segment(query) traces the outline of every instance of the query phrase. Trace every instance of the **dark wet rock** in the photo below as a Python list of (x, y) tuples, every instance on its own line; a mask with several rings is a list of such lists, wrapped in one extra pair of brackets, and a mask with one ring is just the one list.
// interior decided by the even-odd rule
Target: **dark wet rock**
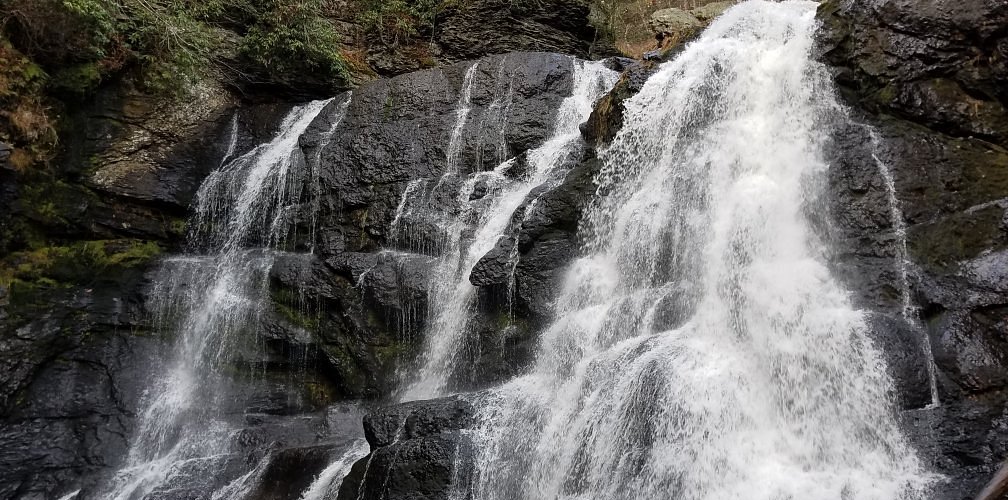
[(824, 24), (820, 34), (825, 60), (839, 69), (837, 80), (851, 99), (870, 111), (890, 113), (954, 136), (973, 136), (1008, 145), (1008, 52), (1008, 33), (1003, 29), (1008, 23), (1008, 11), (1000, 0), (982, 0), (921, 2), (916, 0), (851, 2), (834, 0), (821, 5), (819, 15)]
[(272, 452), (264, 459), (267, 463), (255, 479), (254, 484), (242, 498), (250, 500), (298, 500), (319, 474), (349, 446), (344, 443), (301, 447), (285, 448)]
[(549, 0), (538, 2), (515, 2), (508, 0), (476, 0), (452, 5), (439, 15), (440, 25), (436, 30), (435, 39), (440, 49), (442, 59), (455, 61), (479, 58), (487, 55), (516, 51), (554, 52), (587, 58), (594, 42), (598, 37), (588, 18), (590, 10), (588, 3), (582, 0)]
[[(320, 224), (324, 229), (319, 251), (324, 258), (343, 251), (374, 251), (390, 239), (389, 226), (410, 180), (428, 179), (432, 191), (446, 169), (449, 143), (457, 117), (456, 108), (469, 62), (437, 69), (426, 70), (368, 84), (356, 90), (340, 127), (330, 134), (328, 123), (342, 102), (333, 102), (302, 141), (309, 163), (319, 159), (324, 190)], [(471, 108), (460, 136), (459, 169), (464, 172), (494, 168), (497, 163), (538, 145), (552, 130), (552, 116), (542, 110), (555, 108), (570, 91), (571, 58), (554, 54), (512, 53), (481, 59), (474, 75), (471, 93)], [(501, 109), (508, 109), (506, 118)]]
[(0, 168), (7, 169), (12, 169), (8, 161), (13, 151), (13, 147), (8, 144), (0, 141)]
[[(860, 305), (882, 312), (888, 320), (873, 323), (876, 343), (884, 348), (903, 408), (920, 408), (925, 401), (920, 365), (912, 356), (921, 350), (906, 342), (913, 329), (923, 329), (934, 353), (940, 406), (905, 413), (921, 429), (914, 438), (926, 461), (951, 479), (937, 488), (932, 498), (959, 499), (975, 496), (1004, 457), (1008, 434), (1003, 407), (1008, 396), (1008, 348), (1004, 332), (1008, 330), (1008, 298), (1004, 274), (1008, 229), (1004, 223), (1008, 197), (1008, 166), (1006, 114), (1006, 11), (1002, 2), (901, 2), (829, 2), (821, 6), (823, 59), (838, 68), (837, 79), (848, 102), (868, 114), (856, 113), (857, 119), (875, 128), (878, 147), (866, 128), (855, 125), (839, 130), (830, 177), (833, 217), (839, 233), (838, 271)], [(899, 259), (900, 236), (891, 223), (886, 185), (873, 154), (890, 170), (904, 221), (909, 261), (904, 286)], [(900, 321), (904, 287), (908, 285), (912, 300), (909, 321)]]
[(588, 119), (581, 127), (581, 132), (586, 141), (590, 144), (600, 146), (609, 144), (623, 125), (624, 101), (638, 93), (648, 78), (658, 70), (654, 64), (665, 56), (656, 55), (653, 59), (645, 58), (646, 62), (631, 61), (624, 64), (620, 78), (614, 86), (596, 105)]
[(901, 408), (923, 408), (932, 403), (926, 342), (928, 333), (924, 328), (907, 321), (903, 317), (880, 314), (872, 314), (869, 318), (870, 332), (871, 338), (876, 347), (882, 351), (889, 374), (893, 381), (896, 399)]
[(475, 452), (472, 441), (463, 431), (473, 425), (473, 407), (463, 397), (455, 396), (450, 398), (413, 402), (382, 408), (365, 417), (364, 424), (367, 438), (373, 449), (370, 454), (356, 463), (342, 485), (338, 498), (345, 499), (451, 499), (470, 490)]
[(387, 407), (364, 416), (363, 423), (366, 438), (372, 447), (378, 448), (390, 445), (395, 442), (425, 437), (443, 432), (468, 428), (472, 423), (474, 411), (472, 404), (463, 397), (456, 396), (448, 398), (404, 403)]
[(92, 481), (117, 464), (126, 451), (135, 411), (147, 379), (147, 369), (156, 358), (155, 353), (164, 346), (158, 342), (131, 336), (100, 333), (75, 347), (58, 354), (31, 374), (31, 382), (21, 390), (17, 404), (4, 416), (0, 431), (0, 472), (0, 492), (22, 498), (48, 498), (70, 485), (80, 486)]
[[(340, 271), (309, 254), (286, 254), (277, 259), (271, 272), (270, 293), (274, 309), (265, 328), (274, 348), (286, 359), (307, 359), (324, 379), (335, 385), (337, 396), (353, 398), (374, 397), (388, 393), (396, 382), (395, 369), (400, 357), (404, 356), (413, 348), (409, 341), (399, 334), (398, 316), (375, 314), (381, 311), (381, 303), (376, 304), (367, 296), (362, 296), (361, 289), (354, 286), (353, 278), (341, 275)], [(395, 289), (382, 290), (391, 294)]]

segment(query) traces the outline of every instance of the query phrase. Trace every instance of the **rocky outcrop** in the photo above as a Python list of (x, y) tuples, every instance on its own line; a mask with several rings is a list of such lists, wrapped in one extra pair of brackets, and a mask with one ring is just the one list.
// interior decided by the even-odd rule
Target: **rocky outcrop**
[[(885, 348), (900, 402), (917, 432), (917, 442), (926, 460), (951, 480), (939, 486), (933, 498), (972, 498), (1008, 453), (1005, 404), (1008, 400), (1008, 289), (1004, 288), (1008, 237), (1008, 143), (1005, 136), (1008, 39), (1006, 11), (1001, 2), (829, 2), (820, 7), (822, 58), (837, 68), (837, 81), (859, 120), (872, 128), (854, 125), (837, 132), (831, 181), (834, 217), (841, 235), (839, 266), (863, 306), (876, 310), (875, 339)], [(887, 182), (880, 167), (888, 169), (906, 228), (908, 281), (903, 284), (900, 271), (901, 232), (892, 224)], [(937, 371), (939, 407), (921, 410), (932, 401), (925, 387), (927, 364), (925, 342), (930, 343)], [(908, 288), (915, 308), (908, 322), (902, 318), (902, 293)]]
[(364, 419), (365, 434), (371, 447), (371, 453), (356, 463), (341, 485), (338, 499), (395, 500), (417, 499), (442, 500), (465, 498), (472, 480), (474, 453), (472, 441), (463, 431), (472, 427), (474, 420), (474, 408), (464, 397), (455, 397), (426, 401), (418, 401), (391, 406), (372, 413)]
[(870, 111), (892, 114), (946, 134), (959, 137), (971, 136), (1002, 145), (1008, 144), (1008, 90), (1004, 84), (1008, 77), (1008, 36), (1003, 28), (1008, 24), (1008, 12), (999, 0), (972, 0), (965, 2), (900, 0), (891, 2), (852, 2), (830, 1), (819, 9), (824, 22), (822, 37), (825, 50), (824, 59), (839, 69), (837, 80), (851, 98)]
[(385, 37), (368, 34), (363, 37), (368, 64), (378, 75), (393, 76), (434, 66), (482, 58), (492, 55), (513, 52), (552, 52), (586, 58), (593, 54), (610, 54), (614, 49), (603, 44), (590, 20), (590, 6), (585, 0), (547, 0), (543, 1), (478, 0), (463, 2), (445, 2), (437, 8), (430, 26), (424, 26), (413, 38), (388, 42)]
[(440, 27), (435, 28), (435, 38), (443, 57), (450, 61), (467, 60), (488, 55), (519, 51), (552, 52), (587, 58), (596, 38), (595, 29), (589, 21), (590, 8), (587, 1), (579, 0), (552, 0), (540, 2), (517, 2), (509, 0), (481, 0), (472, 2), (463, 2), (452, 5), (440, 16)]

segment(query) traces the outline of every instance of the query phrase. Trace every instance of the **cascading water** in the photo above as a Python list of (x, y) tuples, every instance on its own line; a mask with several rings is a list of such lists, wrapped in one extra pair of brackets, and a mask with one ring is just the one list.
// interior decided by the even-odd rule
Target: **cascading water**
[(867, 335), (866, 319), (827, 271), (825, 242), (814, 233), (807, 215), (822, 210), (822, 176), (827, 167), (821, 153), (833, 121), (845, 115), (835, 99), (829, 74), (812, 57), (816, 2), (773, 3), (754, 0), (731, 8), (673, 61), (665, 64), (626, 105), (625, 125), (604, 152), (598, 195), (585, 220), (586, 254), (572, 265), (557, 303), (556, 321), (542, 334), (535, 363), (528, 373), (476, 400), (482, 425), (472, 434), (479, 451), (477, 479), (470, 494), (477, 499), (873, 499), (920, 499), (931, 480), (895, 422), (884, 363)]
[[(223, 414), (232, 394), (223, 371), (236, 352), (257, 342), (255, 332), (264, 308), (268, 274), (276, 251), (281, 250), (293, 227), (306, 185), (316, 195), (317, 172), (308, 171), (297, 140), (330, 101), (317, 101), (293, 109), (282, 122), (275, 139), (233, 159), (237, 133), (233, 127), (232, 140), (221, 167), (212, 173), (199, 189), (194, 215), (190, 221), (190, 254), (165, 260), (153, 292), (157, 326), (177, 333), (177, 350), (174, 363), (163, 378), (148, 390), (125, 466), (119, 470), (107, 488), (106, 497), (118, 500), (142, 498), (159, 489), (185, 488), (194, 477), (211, 477), (220, 472), (235, 430)], [(333, 128), (343, 116), (338, 113)], [(345, 113), (346, 102), (338, 109)]]
[[(470, 273), (481, 257), (494, 248), (514, 214), (536, 187), (559, 180), (567, 160), (578, 152), (581, 144), (578, 126), (587, 119), (596, 100), (614, 84), (618, 75), (600, 63), (573, 62), (572, 93), (560, 104), (552, 135), (542, 146), (528, 152), (528, 171), (521, 179), (510, 181), (505, 174), (513, 165), (513, 161), (505, 161), (492, 171), (477, 171), (467, 176), (454, 198), (458, 214), (437, 219), (446, 240), (431, 279), (429, 294), (429, 325), (425, 334), (425, 345), (419, 368), (412, 381), (402, 393), (402, 400), (426, 399), (445, 393), (450, 378), (455, 373), (458, 358), (473, 337), (469, 323), (474, 311), (476, 288), (470, 282)], [(413, 181), (405, 191), (392, 227), (394, 232), (404, 216), (412, 215), (414, 206), (423, 204), (423, 199), (412, 199), (431, 195), (424, 191), (422, 181)], [(449, 146), (449, 176), (458, 173), (459, 167), (451, 158), (456, 156), (460, 139), (456, 132), (462, 130), (468, 113), (459, 111)], [(474, 64), (466, 74), (459, 110), (467, 109)], [(487, 183), (489, 203), (484, 199), (475, 202), (470, 198), (478, 182)], [(472, 241), (463, 241), (463, 232), (468, 228), (473, 228)], [(506, 109), (506, 104), (495, 103), (491, 108)], [(443, 178), (434, 187), (446, 185)]]

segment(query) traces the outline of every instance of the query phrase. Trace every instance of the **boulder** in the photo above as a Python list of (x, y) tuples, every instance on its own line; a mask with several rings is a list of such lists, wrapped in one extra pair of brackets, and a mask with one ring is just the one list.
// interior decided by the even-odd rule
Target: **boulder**
[(661, 40), (668, 39), (679, 41), (685, 40), (701, 30), (706, 25), (692, 13), (682, 9), (676, 8), (667, 8), (656, 11), (652, 14), (649, 20), (649, 25), (652, 30)]
[(737, 2), (732, 1), (715, 1), (690, 10), (689, 11), (694, 17), (704, 24), (708, 24)]
[(475, 455), (473, 443), (464, 431), (473, 425), (473, 407), (464, 397), (455, 396), (448, 398), (413, 402), (390, 406), (375, 411), (364, 419), (365, 433), (373, 451), (354, 465), (340, 488), (338, 499), (397, 500), (415, 499), (444, 500), (464, 497), (471, 487)]

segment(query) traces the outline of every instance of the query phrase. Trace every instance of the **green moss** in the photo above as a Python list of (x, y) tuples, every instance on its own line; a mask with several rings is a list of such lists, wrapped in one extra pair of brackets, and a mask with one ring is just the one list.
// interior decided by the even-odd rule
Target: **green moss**
[(374, 355), (379, 365), (389, 370), (396, 365), (398, 361), (404, 357), (408, 351), (407, 346), (400, 342), (393, 342), (387, 344), (375, 346), (373, 350)]
[(286, 320), (293, 325), (308, 331), (313, 332), (319, 331), (320, 327), (320, 319), (316, 316), (314, 316), (307, 312), (280, 302), (274, 302), (275, 311), (279, 314)]
[(139, 240), (95, 240), (80, 242), (67, 246), (51, 246), (28, 251), (18, 252), (0, 261), (0, 283), (10, 285), (13, 290), (16, 286), (49, 287), (88, 283), (105, 276), (115, 276), (126, 270), (136, 268), (146, 264), (161, 253), (161, 248), (154, 242)]
[(183, 238), (186, 234), (187, 224), (187, 220), (184, 218), (174, 218), (169, 221), (167, 225), (169, 233), (176, 238)]
[(437, 14), (449, 4), (454, 5), (460, 3), (450, 0), (446, 2), (439, 0), (363, 0), (356, 16), (356, 20), (366, 33), (376, 36), (386, 45), (397, 46), (400, 42), (427, 32), (433, 28)]
[(97, 88), (101, 80), (101, 73), (97, 63), (90, 62), (72, 65), (58, 70), (53, 74), (49, 85), (56, 91), (82, 95), (86, 95)]
[(887, 85), (876, 93), (875, 100), (878, 104), (887, 106), (892, 104), (896, 99), (898, 90), (895, 85)]
[(1004, 210), (995, 204), (984, 209), (971, 212), (964, 212), (930, 223), (917, 225), (909, 229), (909, 249), (914, 261), (933, 270), (952, 270), (958, 262), (974, 258), (988, 249), (1004, 247), (1008, 242), (1005, 232), (1000, 228)]

